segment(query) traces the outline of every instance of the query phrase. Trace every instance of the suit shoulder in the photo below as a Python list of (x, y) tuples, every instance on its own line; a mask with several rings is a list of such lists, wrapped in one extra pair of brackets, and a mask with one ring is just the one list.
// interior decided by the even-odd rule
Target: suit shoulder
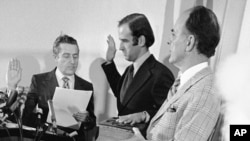
[(158, 61), (156, 61), (155, 66), (156, 70), (169, 73), (170, 74), (173, 76), (173, 75), (170, 69), (165, 65)]
[(80, 85), (84, 87), (84, 89), (89, 90), (93, 90), (93, 86), (92, 83), (88, 82), (90, 81), (85, 80), (82, 78), (76, 75), (76, 81), (78, 81)]
[(51, 72), (46, 72), (42, 73), (34, 74), (33, 77), (37, 79), (43, 79), (47, 77)]

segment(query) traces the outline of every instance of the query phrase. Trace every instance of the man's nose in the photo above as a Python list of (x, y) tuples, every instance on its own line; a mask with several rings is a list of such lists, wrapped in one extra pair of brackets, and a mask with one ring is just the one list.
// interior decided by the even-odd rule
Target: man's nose
[(75, 63), (75, 60), (73, 56), (70, 57), (70, 62), (73, 63)]
[(123, 43), (120, 43), (119, 51), (120, 50), (124, 50), (124, 46)]

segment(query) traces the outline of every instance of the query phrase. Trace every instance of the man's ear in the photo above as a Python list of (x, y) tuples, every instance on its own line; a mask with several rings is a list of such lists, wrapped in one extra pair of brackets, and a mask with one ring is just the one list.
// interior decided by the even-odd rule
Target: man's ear
[(138, 39), (138, 44), (136, 45), (141, 46), (145, 46), (146, 44), (146, 39), (144, 35), (141, 35)]
[(186, 50), (184, 51), (188, 52), (192, 51), (195, 46), (196, 42), (195, 44), (196, 40), (194, 35), (190, 35), (187, 37), (186, 46)]
[(55, 62), (57, 62), (59, 57), (57, 56), (59, 55), (54, 54), (53, 55)]
[(54, 54), (53, 55), (54, 59), (56, 59), (58, 55)]

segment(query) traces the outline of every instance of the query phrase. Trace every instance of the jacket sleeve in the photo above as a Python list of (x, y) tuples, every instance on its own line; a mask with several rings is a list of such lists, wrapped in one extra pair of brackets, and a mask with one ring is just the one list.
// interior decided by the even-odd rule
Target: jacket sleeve
[(161, 71), (160, 73), (158, 72), (156, 76), (154, 82), (155, 80), (153, 87), (152, 86), (152, 91), (151, 93), (153, 98), (155, 102), (154, 109), (150, 110), (147, 111), (151, 118), (154, 116), (165, 100), (167, 98), (168, 92), (172, 85), (174, 81), (174, 77), (172, 73), (169, 71)]
[(120, 90), (118, 89), (118, 85), (121, 78), (121, 76), (118, 71), (116, 67), (114, 62), (113, 62), (109, 64), (103, 63), (102, 66), (103, 69), (110, 86), (115, 96), (118, 97)]
[(81, 126), (79, 130), (87, 130), (91, 129), (96, 126), (96, 117), (94, 113), (94, 106), (93, 97), (93, 93), (91, 97), (91, 98), (87, 107), (87, 111), (89, 112), (89, 116), (87, 117), (86, 121), (82, 122)]
[(30, 90), (27, 96), (27, 99), (25, 103), (25, 106), (23, 114), (23, 124), (25, 125), (32, 126), (32, 127), (36, 125), (35, 118), (36, 120), (36, 117), (34, 113), (33, 112), (34, 109), (38, 101), (37, 90), (37, 86), (36, 79), (33, 75), (32, 80), (30, 87)]

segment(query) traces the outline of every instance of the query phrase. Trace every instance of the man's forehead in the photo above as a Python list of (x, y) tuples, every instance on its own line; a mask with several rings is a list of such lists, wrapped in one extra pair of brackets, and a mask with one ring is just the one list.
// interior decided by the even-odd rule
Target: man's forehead
[(60, 47), (60, 52), (76, 53), (80, 52), (79, 51), (78, 46), (74, 44), (65, 43), (61, 43), (59, 47)]
[(184, 11), (186, 12), (183, 12), (177, 20), (175, 24), (173, 30), (172, 28), (171, 32), (176, 32), (182, 29), (182, 28), (186, 28), (185, 27), (186, 22), (189, 17), (189, 13), (191, 12), (187, 11)]
[(131, 30), (128, 24), (121, 24), (123, 25), (119, 26), (118, 30), (119, 34), (122, 34), (131, 35)]

